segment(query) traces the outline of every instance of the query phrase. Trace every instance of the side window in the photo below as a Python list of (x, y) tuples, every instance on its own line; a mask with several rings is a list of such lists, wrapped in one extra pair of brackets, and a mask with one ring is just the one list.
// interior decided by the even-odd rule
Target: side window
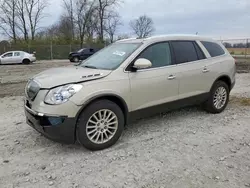
[(225, 52), (220, 45), (216, 44), (217, 43), (211, 42), (201, 41), (201, 42), (207, 50), (211, 56), (212, 57), (220, 56), (221, 55), (225, 54)]
[(174, 41), (172, 42), (171, 43), (174, 51), (176, 62), (176, 64), (179, 64), (188, 62), (195, 61), (199, 60), (194, 44), (192, 41)]
[(16, 52), (15, 51), (14, 56), (20, 56), (20, 52)]
[(150, 46), (147, 48), (140, 54), (138, 58), (144, 58), (150, 60), (152, 64), (152, 68), (167, 66), (172, 64), (171, 59), (171, 55), (170, 46), (168, 42), (161, 42), (163, 43), (158, 43)]
[(206, 57), (204, 53), (196, 42), (194, 42), (194, 44), (198, 57), (199, 60), (206, 59)]
[(2, 56), (5, 58), (6, 57), (12, 57), (13, 55), (13, 53), (8, 53)]

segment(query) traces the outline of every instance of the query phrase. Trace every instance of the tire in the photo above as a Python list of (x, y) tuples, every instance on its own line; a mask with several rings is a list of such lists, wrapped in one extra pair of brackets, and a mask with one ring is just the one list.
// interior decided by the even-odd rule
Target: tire
[[(207, 101), (205, 102), (204, 107), (207, 112), (215, 114), (220, 113), (225, 110), (226, 107), (228, 103), (229, 99), (229, 87), (225, 82), (221, 81), (216, 81), (213, 86), (210, 92), (210, 95)], [(219, 103), (217, 107), (216, 106), (214, 101), (217, 93), (220, 91), (218, 90), (222, 91), (222, 89), (225, 97), (226, 97), (225, 100), (222, 99), (224, 102)], [(220, 97), (223, 98), (225, 98), (224, 97)], [(219, 104), (221, 104), (221, 106), (220, 106)]]
[[(124, 115), (120, 107), (115, 103), (111, 101), (107, 100), (99, 100), (89, 105), (80, 115), (77, 122), (76, 136), (79, 143), (89, 150), (101, 150), (109, 147), (113, 145), (117, 142), (121, 135), (124, 129)], [(96, 124), (91, 124), (98, 122), (97, 119), (102, 119), (104, 118), (100, 118), (99, 112), (101, 112), (101, 117), (105, 116), (108, 120), (108, 113), (110, 117), (114, 117), (114, 119), (110, 121), (112, 125), (108, 126), (104, 125), (106, 121), (102, 122), (100, 121)], [(101, 142), (103, 138), (107, 140), (105, 142)], [(95, 120), (94, 113), (97, 118)], [(119, 123), (113, 123), (117, 121)], [(93, 135), (96, 134), (96, 136)]]
[(24, 64), (30, 64), (31, 63), (29, 59), (25, 59), (21, 62)]
[(79, 57), (74, 57), (73, 60), (73, 62), (79, 62)]

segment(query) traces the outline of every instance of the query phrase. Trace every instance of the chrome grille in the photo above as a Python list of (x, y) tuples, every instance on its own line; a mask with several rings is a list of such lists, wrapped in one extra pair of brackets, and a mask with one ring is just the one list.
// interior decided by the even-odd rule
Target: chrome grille
[(40, 89), (40, 87), (38, 83), (33, 80), (30, 80), (27, 84), (25, 90), (26, 95), (29, 99), (34, 100), (36, 96)]

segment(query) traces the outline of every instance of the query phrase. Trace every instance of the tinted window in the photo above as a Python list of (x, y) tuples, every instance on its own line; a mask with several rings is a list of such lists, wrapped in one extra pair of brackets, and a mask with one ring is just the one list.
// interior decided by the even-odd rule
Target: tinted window
[(172, 44), (175, 55), (176, 62), (177, 64), (189, 62), (198, 60), (198, 58), (193, 42), (189, 41), (173, 41)]
[(13, 53), (8, 53), (4, 55), (2, 56), (4, 57), (12, 57)]
[(192, 43), (194, 44), (198, 57), (199, 60), (204, 59), (206, 58), (203, 52), (199, 46), (196, 42)]
[(137, 59), (140, 58), (144, 58), (150, 60), (152, 64), (152, 66), (151, 68), (161, 67), (164, 66), (171, 65), (171, 55), (170, 46), (168, 42), (163, 42), (165, 43), (160, 43), (150, 46), (145, 50), (141, 53)]
[(201, 42), (205, 47), (211, 56), (212, 57), (220, 56), (221, 55), (225, 54), (225, 53), (221, 46), (215, 43), (211, 42), (209, 42), (201, 41)]
[(14, 56), (20, 56), (20, 52), (16, 52), (15, 51)]

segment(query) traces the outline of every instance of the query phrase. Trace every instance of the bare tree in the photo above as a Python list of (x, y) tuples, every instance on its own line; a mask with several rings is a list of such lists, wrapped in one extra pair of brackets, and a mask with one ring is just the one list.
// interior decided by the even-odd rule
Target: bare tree
[(94, 10), (94, 1), (81, 0), (77, 0), (76, 3), (76, 14), (75, 18), (77, 27), (79, 33), (79, 37), (81, 42), (81, 48), (82, 46), (84, 41), (85, 33), (86, 35), (86, 30), (88, 25), (91, 21), (91, 18), (93, 14)]
[(114, 36), (117, 31), (118, 27), (121, 25), (122, 25), (119, 14), (117, 13), (115, 13), (111, 12), (108, 17), (107, 22), (105, 27), (105, 31), (106, 31), (109, 37), (110, 43), (113, 43), (114, 39)]
[(16, 43), (17, 37), (17, 27), (16, 29), (17, 21), (17, 16), (16, 11), (17, 5), (16, 0), (11, 0), (7, 1), (4, 0), (0, 1), (0, 27), (3, 31), (5, 35), (6, 35), (12, 39), (13, 39), (14, 43)]
[(25, 40), (27, 41), (29, 38), (29, 34), (31, 35), (31, 39), (34, 40), (35, 38), (36, 32), (38, 31), (39, 27), (39, 22), (45, 17), (44, 12), (44, 11), (48, 4), (48, 0), (16, 0), (17, 6), (16, 10), (19, 21), (18, 26), (17, 24), (18, 29), (22, 32)]
[(26, 20), (27, 19), (25, 9), (25, 0), (17, 0), (17, 9), (16, 9), (19, 21), (19, 24), (17, 25), (18, 29), (22, 32), (25, 40), (27, 41), (29, 37), (28, 32), (28, 30)]
[(141, 16), (137, 19), (133, 20), (130, 22), (130, 26), (135, 34), (140, 38), (144, 38), (150, 36), (154, 31), (153, 20), (149, 17), (145, 15)]
[(51, 40), (58, 38), (62, 39), (64, 42), (66, 41), (70, 42), (72, 39), (71, 26), (71, 22), (69, 17), (62, 15), (61, 15), (58, 22), (48, 27), (47, 27), (41, 31), (36, 34), (36, 37), (38, 34), (38, 37), (43, 38), (48, 38)]
[(127, 39), (131, 37), (127, 34), (120, 34), (122, 35), (118, 35), (117, 40)]
[[(56, 30), (59, 36), (63, 38), (64, 40), (68, 41), (72, 41), (72, 36), (75, 34), (71, 33), (75, 31), (73, 30), (72, 25), (71, 18), (66, 16), (61, 16), (57, 25), (57, 29)], [(53, 29), (52, 27), (51, 29)]]
[(97, 11), (98, 11), (99, 25), (98, 29), (99, 31), (98, 30), (100, 40), (103, 41), (104, 37), (105, 21), (108, 17), (109, 11), (121, 2), (120, 0), (98, 0)]
[[(63, 0), (63, 6), (66, 11), (66, 15), (67, 13), (66, 17), (68, 17), (70, 21), (71, 25), (70, 29), (71, 27), (72, 40), (74, 40), (75, 36), (75, 26), (74, 21), (75, 21), (74, 17), (74, 13), (73, 12), (75, 7), (74, 6), (73, 0)], [(85, 0), (81, 0), (83, 1)]]
[(97, 29), (98, 18), (94, 15), (96, 15), (96, 11), (94, 10), (93, 9), (92, 15), (89, 19), (89, 20), (86, 25), (86, 36), (87, 40), (91, 41), (92, 39), (93, 41), (94, 35), (97, 30), (96, 27)]
[(44, 18), (44, 13), (43, 15), (44, 10), (47, 6), (48, 5), (48, 1), (46, 0), (25, 0), (25, 6), (27, 13), (27, 15), (29, 20), (29, 24), (31, 36), (32, 40), (36, 39), (35, 38), (36, 31), (39, 29), (38, 25), (42, 18)]

